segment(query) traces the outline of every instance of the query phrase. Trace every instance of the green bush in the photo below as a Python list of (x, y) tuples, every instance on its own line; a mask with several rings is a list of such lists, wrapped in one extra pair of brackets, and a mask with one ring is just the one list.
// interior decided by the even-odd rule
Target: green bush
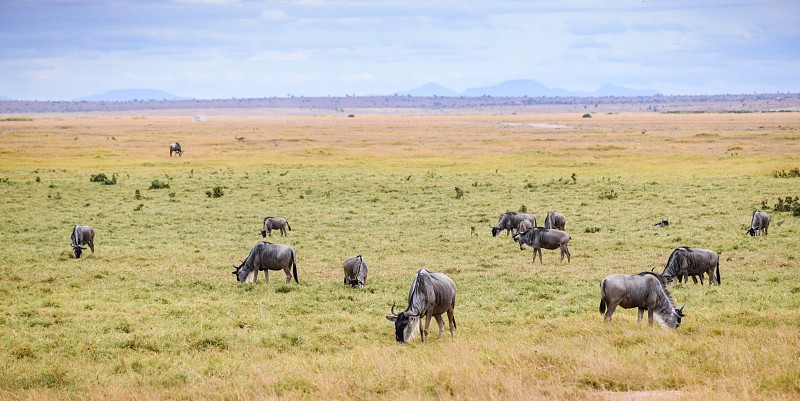
[(161, 189), (170, 188), (170, 187), (169, 183), (159, 181), (158, 179), (154, 179), (151, 183), (151, 186), (148, 188), (152, 190), (155, 189)]
[(206, 191), (206, 195), (209, 197), (218, 198), (222, 197), (224, 194), (221, 188), (222, 187), (217, 186), (212, 189), (214, 190)]
[(117, 184), (117, 175), (116, 173), (112, 174), (112, 178), (110, 179), (103, 173), (99, 173), (97, 174), (92, 174), (90, 177), (90, 182), (98, 182), (102, 184), (103, 185), (113, 185)]

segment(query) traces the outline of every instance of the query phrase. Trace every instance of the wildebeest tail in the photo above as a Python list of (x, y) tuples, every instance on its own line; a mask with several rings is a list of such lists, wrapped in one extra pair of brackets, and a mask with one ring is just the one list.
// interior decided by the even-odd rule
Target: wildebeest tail
[(604, 284), (605, 286), (605, 279), (602, 280), (600, 285), (601, 291), (601, 298), (599, 308), (599, 312), (601, 313), (605, 313), (606, 311), (607, 303), (605, 297)]
[(454, 315), (452, 320), (453, 322), (453, 328), (457, 330), (457, 326), (456, 321)]
[(717, 285), (721, 285), (721, 280), (719, 266), (719, 261), (717, 261), (716, 268), (716, 273)]
[(289, 224), (289, 223), (287, 219), (286, 224), (290, 232), (292, 230), (290, 225)]
[(292, 250), (292, 257), (293, 273), (295, 281), (299, 284), (297, 271), (296, 266), (296, 254), (294, 250)]

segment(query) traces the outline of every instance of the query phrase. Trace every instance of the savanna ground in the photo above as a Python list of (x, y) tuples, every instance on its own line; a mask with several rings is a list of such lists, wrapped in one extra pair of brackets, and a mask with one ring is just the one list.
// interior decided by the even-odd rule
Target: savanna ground
[[(752, 212), (789, 195), (800, 196), (800, 178), (774, 178), (772, 172), (800, 167), (800, 113), (698, 114), (615, 114), (581, 118), (581, 114), (408, 116), (379, 112), (354, 118), (326, 116), (216, 116), (193, 122), (192, 116), (100, 116), (38, 115), (0, 120), (0, 399), (361, 399), (798, 399), (800, 395), (800, 217), (773, 211), (769, 237), (745, 236)], [(609, 274), (662, 270), (670, 251), (681, 245), (709, 248), (721, 254), (721, 287), (677, 284), (670, 288), (677, 304), (687, 303), (682, 327), (673, 331), (636, 323), (636, 311), (619, 309), (609, 325), (598, 312), (600, 279)], [(447, 273), (457, 284), (456, 339), (437, 339), (434, 321), (429, 343), (396, 344), (392, 324), (385, 319), (393, 302), (403, 308), (414, 273), (420, 268)], [(491, 237), (490, 228), (504, 211), (523, 209), (541, 218), (553, 209), (566, 215), (573, 262), (559, 262), (557, 251), (544, 251), (544, 265), (531, 263), (531, 250), (521, 252), (508, 236)], [(271, 272), (270, 283), (238, 284), (230, 271), (259, 240), (264, 216), (285, 216), (293, 227), (287, 238), (273, 236), (270, 241), (291, 244), (297, 251), (300, 284), (284, 284), (283, 272)], [(361, 252), (370, 269), (365, 290), (342, 285), (342, 260)], [(96, 251), (77, 260), (70, 257), (69, 235), (75, 223), (94, 226)], [(169, 159), (167, 145), (179, 140), (186, 154)], [(91, 175), (117, 176), (114, 186), (90, 182)], [(652, 227), (664, 217), (672, 223), (666, 228)], [(169, 188), (149, 189), (156, 179)], [(216, 186), (223, 196), (211, 197)]]

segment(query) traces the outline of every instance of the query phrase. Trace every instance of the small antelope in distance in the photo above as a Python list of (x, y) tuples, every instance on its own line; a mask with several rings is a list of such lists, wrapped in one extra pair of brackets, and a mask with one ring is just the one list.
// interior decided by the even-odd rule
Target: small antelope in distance
[(239, 137), (235, 135), (235, 139), (240, 142), (246, 141), (244, 140), (247, 138), (243, 137)]

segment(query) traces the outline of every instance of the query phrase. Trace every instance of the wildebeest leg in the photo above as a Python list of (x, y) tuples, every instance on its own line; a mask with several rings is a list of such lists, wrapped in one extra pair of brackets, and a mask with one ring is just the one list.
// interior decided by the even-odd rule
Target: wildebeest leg
[(451, 334), (451, 339), (455, 338), (454, 337), (455, 323), (454, 317), (453, 310), (452, 308), (447, 310), (448, 322), (449, 327)]
[(643, 308), (639, 307), (637, 313), (637, 323), (640, 324), (642, 320), (644, 311), (645, 311), (645, 308)]
[[(700, 278), (701, 286), (704, 285), (704, 275), (702, 272), (699, 276)], [(695, 279), (695, 283), (697, 282)], [(694, 276), (693, 277), (694, 279)]]
[(93, 241), (89, 241), (87, 245), (88, 245), (92, 253), (94, 253), (94, 248)]
[(434, 316), (437, 321), (439, 328), (439, 336), (440, 340), (443, 336), (444, 322), (444, 321), (441, 315), (437, 315), (435, 316)]
[(566, 254), (568, 261), (568, 263), (571, 263), (571, 257), (567, 244), (562, 244), (561, 247), (561, 261), (563, 261), (564, 254)]
[(610, 303), (608, 304), (608, 308), (604, 316), (604, 321), (607, 322), (611, 322), (612, 320), (612, 314), (613, 316), (615, 310), (619, 303), (618, 302), (616, 303)]
[(425, 320), (424, 329), (422, 325), (420, 328), (421, 332), (423, 341), (426, 341), (428, 336), (428, 330), (430, 323), (432, 315), (428, 312), (425, 317)]
[(654, 309), (652, 308), (648, 308), (648, 321), (649, 325), (653, 326), (653, 319)]
[(286, 267), (285, 266), (284, 271), (286, 275), (286, 284), (290, 284), (291, 282), (292, 275), (289, 267)]
[[(696, 277), (697, 276), (691, 276), (692, 279), (694, 284), (696, 284), (698, 281)], [(702, 280), (702, 274), (701, 276), (701, 282)], [(687, 282), (688, 284), (688, 281)]]

